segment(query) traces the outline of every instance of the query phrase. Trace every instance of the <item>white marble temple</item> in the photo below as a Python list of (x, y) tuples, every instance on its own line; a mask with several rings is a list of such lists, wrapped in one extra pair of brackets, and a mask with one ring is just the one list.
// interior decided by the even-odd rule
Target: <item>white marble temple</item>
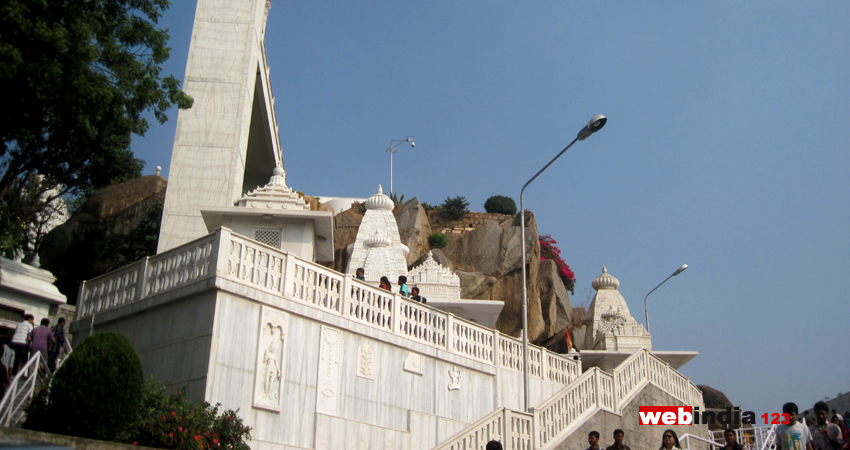
[(51, 324), (54, 324), (59, 311), (60, 306), (66, 306), (66, 297), (60, 293), (54, 284), (55, 278), (50, 272), (21, 262), (0, 257), (0, 302), (6, 312), (5, 317), (0, 317), (0, 327), (13, 329), (22, 321), (25, 314), (34, 314), (36, 325), (43, 318), (51, 318)]
[(383, 187), (379, 186), (376, 194), (371, 197), (365, 202), (366, 212), (359, 228), (355, 242), (349, 246), (350, 257), (346, 273), (353, 276), (358, 268), (364, 268), (366, 281), (375, 283), (380, 281), (381, 276), (387, 276), (391, 283), (395, 283), (399, 276), (407, 276), (406, 254), (410, 251), (401, 241), (396, 220), (392, 212), (394, 205), (393, 201), (381, 191)]
[(631, 316), (625, 300), (618, 290), (619, 280), (607, 273), (607, 268), (603, 267), (603, 273), (592, 282), (592, 286), (597, 292), (593, 299), (589, 308), (588, 315), (592, 318), (585, 339), (585, 350), (598, 350), (617, 351), (629, 353), (642, 348), (651, 349), (651, 337), (648, 331)]

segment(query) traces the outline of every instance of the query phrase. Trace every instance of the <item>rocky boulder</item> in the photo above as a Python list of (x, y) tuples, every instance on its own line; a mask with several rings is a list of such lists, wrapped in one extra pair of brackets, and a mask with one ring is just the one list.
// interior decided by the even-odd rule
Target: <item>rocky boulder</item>
[(723, 409), (734, 406), (724, 393), (707, 385), (696, 385), (702, 392), (706, 410), (707, 409)]
[(340, 272), (345, 272), (350, 256), (348, 253), (347, 247), (355, 242), (358, 230), (364, 216), (359, 207), (353, 207), (338, 214), (334, 218), (334, 262), (329, 267)]
[(541, 307), (544, 312), (543, 318), (547, 328), (547, 334), (551, 336), (565, 329), (570, 323), (572, 308), (566, 288), (557, 273), (557, 266), (555, 262), (550, 260), (541, 261), (538, 273), (538, 285)]
[[(516, 216), (499, 223), (489, 222), (466, 234), (458, 240), (450, 242), (444, 250), (445, 255), (451, 260), (461, 281), (461, 298), (503, 300), (505, 304), (495, 326), (502, 332), (519, 337), (522, 327), (522, 257), (520, 217)], [(549, 318), (550, 310), (558, 311), (556, 294), (550, 294), (545, 307), (541, 302), (539, 288), (540, 247), (536, 223), (533, 213), (526, 211), (526, 241), (529, 338), (532, 342), (543, 342), (559, 330), (553, 330), (560, 323), (555, 315), (555, 319)], [(562, 323), (568, 316), (564, 313)], [(548, 290), (554, 292), (555, 287)]]
[(75, 304), (79, 282), (102, 274), (155, 252), (167, 180), (153, 174), (108, 187), (94, 194), (76, 210), (68, 221), (50, 231), (45, 237), (39, 250), (42, 267), (52, 272), (57, 278), (56, 284), (60, 291), (67, 296), (69, 304)]
[(427, 253), (430, 249), (428, 242), (428, 236), (432, 233), (428, 216), (416, 197), (403, 204), (397, 207), (394, 211), (394, 215), (397, 223), (402, 244), (406, 245), (410, 251), (406, 258), (406, 262), (409, 266)]

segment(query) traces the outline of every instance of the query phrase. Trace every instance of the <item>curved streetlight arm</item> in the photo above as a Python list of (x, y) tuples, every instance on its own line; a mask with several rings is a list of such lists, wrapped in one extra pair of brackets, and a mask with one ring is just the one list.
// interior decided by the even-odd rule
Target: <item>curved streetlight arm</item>
[(645, 306), (646, 324), (646, 328), (649, 333), (648, 309), (647, 300), (648, 296), (660, 287), (667, 281), (674, 276), (676, 276), (684, 271), (688, 266), (685, 264), (674, 272), (674, 273), (669, 276), (657, 286), (648, 293), (645, 297)]
[(412, 136), (406, 136), (406, 139), (402, 140), (391, 140), (389, 149), (384, 150), (390, 155), (391, 159), (391, 165), (390, 172), (391, 176), (390, 185), (390, 193), (394, 193), (393, 186), (393, 154), (397, 152), (396, 148), (399, 144), (393, 145), (394, 142), (400, 143), (405, 142), (412, 142)]
[(527, 186), (532, 182), (574, 144), (579, 138), (577, 137), (569, 144), (547, 164), (539, 171), (522, 187), (520, 199), (521, 220), (522, 276), (523, 281), (522, 292), (522, 308), (523, 312), (522, 323), (523, 334), (522, 338), (523, 350), (523, 363), (524, 411), (529, 411), (529, 376), (528, 369), (529, 363), (528, 340), (528, 318), (527, 297), (526, 252), (525, 229), (524, 204), (524, 192)]

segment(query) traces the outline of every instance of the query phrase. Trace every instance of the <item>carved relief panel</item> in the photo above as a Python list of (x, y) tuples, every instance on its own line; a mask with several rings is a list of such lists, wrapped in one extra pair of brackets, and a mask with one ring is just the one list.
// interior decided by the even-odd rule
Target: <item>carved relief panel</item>
[(320, 341), (319, 366), (318, 371), (316, 412), (334, 416), (339, 416), (340, 376), (340, 357), (342, 342), (342, 334), (340, 330), (322, 326)]
[(357, 376), (363, 378), (374, 380), (375, 353), (368, 342), (364, 341), (358, 348), (357, 359)]
[(287, 328), (289, 314), (263, 305), (261, 312), (261, 317), (258, 344), (257, 362), (255, 369), (255, 378), (253, 407), (279, 412), (281, 408), (281, 395), (283, 391), (285, 351)]

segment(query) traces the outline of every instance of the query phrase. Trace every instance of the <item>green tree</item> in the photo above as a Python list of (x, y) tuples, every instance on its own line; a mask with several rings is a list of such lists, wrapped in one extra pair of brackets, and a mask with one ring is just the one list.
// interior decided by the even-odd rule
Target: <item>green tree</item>
[[(167, 0), (6, 0), (0, 7), (0, 84), (4, 89), (3, 113), (0, 119), (0, 215), (8, 219), (0, 222), (0, 252), (35, 246), (27, 241), (26, 228), (44, 208), (59, 196), (72, 197), (91, 187), (98, 189), (117, 181), (139, 176), (143, 162), (135, 158), (129, 148), (132, 134), (143, 135), (150, 126), (143, 114), (149, 110), (161, 124), (167, 120), (166, 112), (173, 104), (190, 109), (193, 99), (180, 90), (180, 81), (172, 76), (161, 77), (161, 64), (169, 58), (168, 31), (157, 27), (158, 20), (170, 4)], [(38, 182), (31, 181), (39, 174)]]
[(453, 198), (448, 198), (437, 208), (443, 218), (447, 220), (458, 220), (463, 219), (468, 212), (469, 203), (465, 197), (460, 196)]
[(510, 197), (499, 195), (494, 195), (487, 199), (484, 205), (485, 211), (488, 213), (497, 213), (502, 214), (515, 215), (517, 210), (516, 203)]

